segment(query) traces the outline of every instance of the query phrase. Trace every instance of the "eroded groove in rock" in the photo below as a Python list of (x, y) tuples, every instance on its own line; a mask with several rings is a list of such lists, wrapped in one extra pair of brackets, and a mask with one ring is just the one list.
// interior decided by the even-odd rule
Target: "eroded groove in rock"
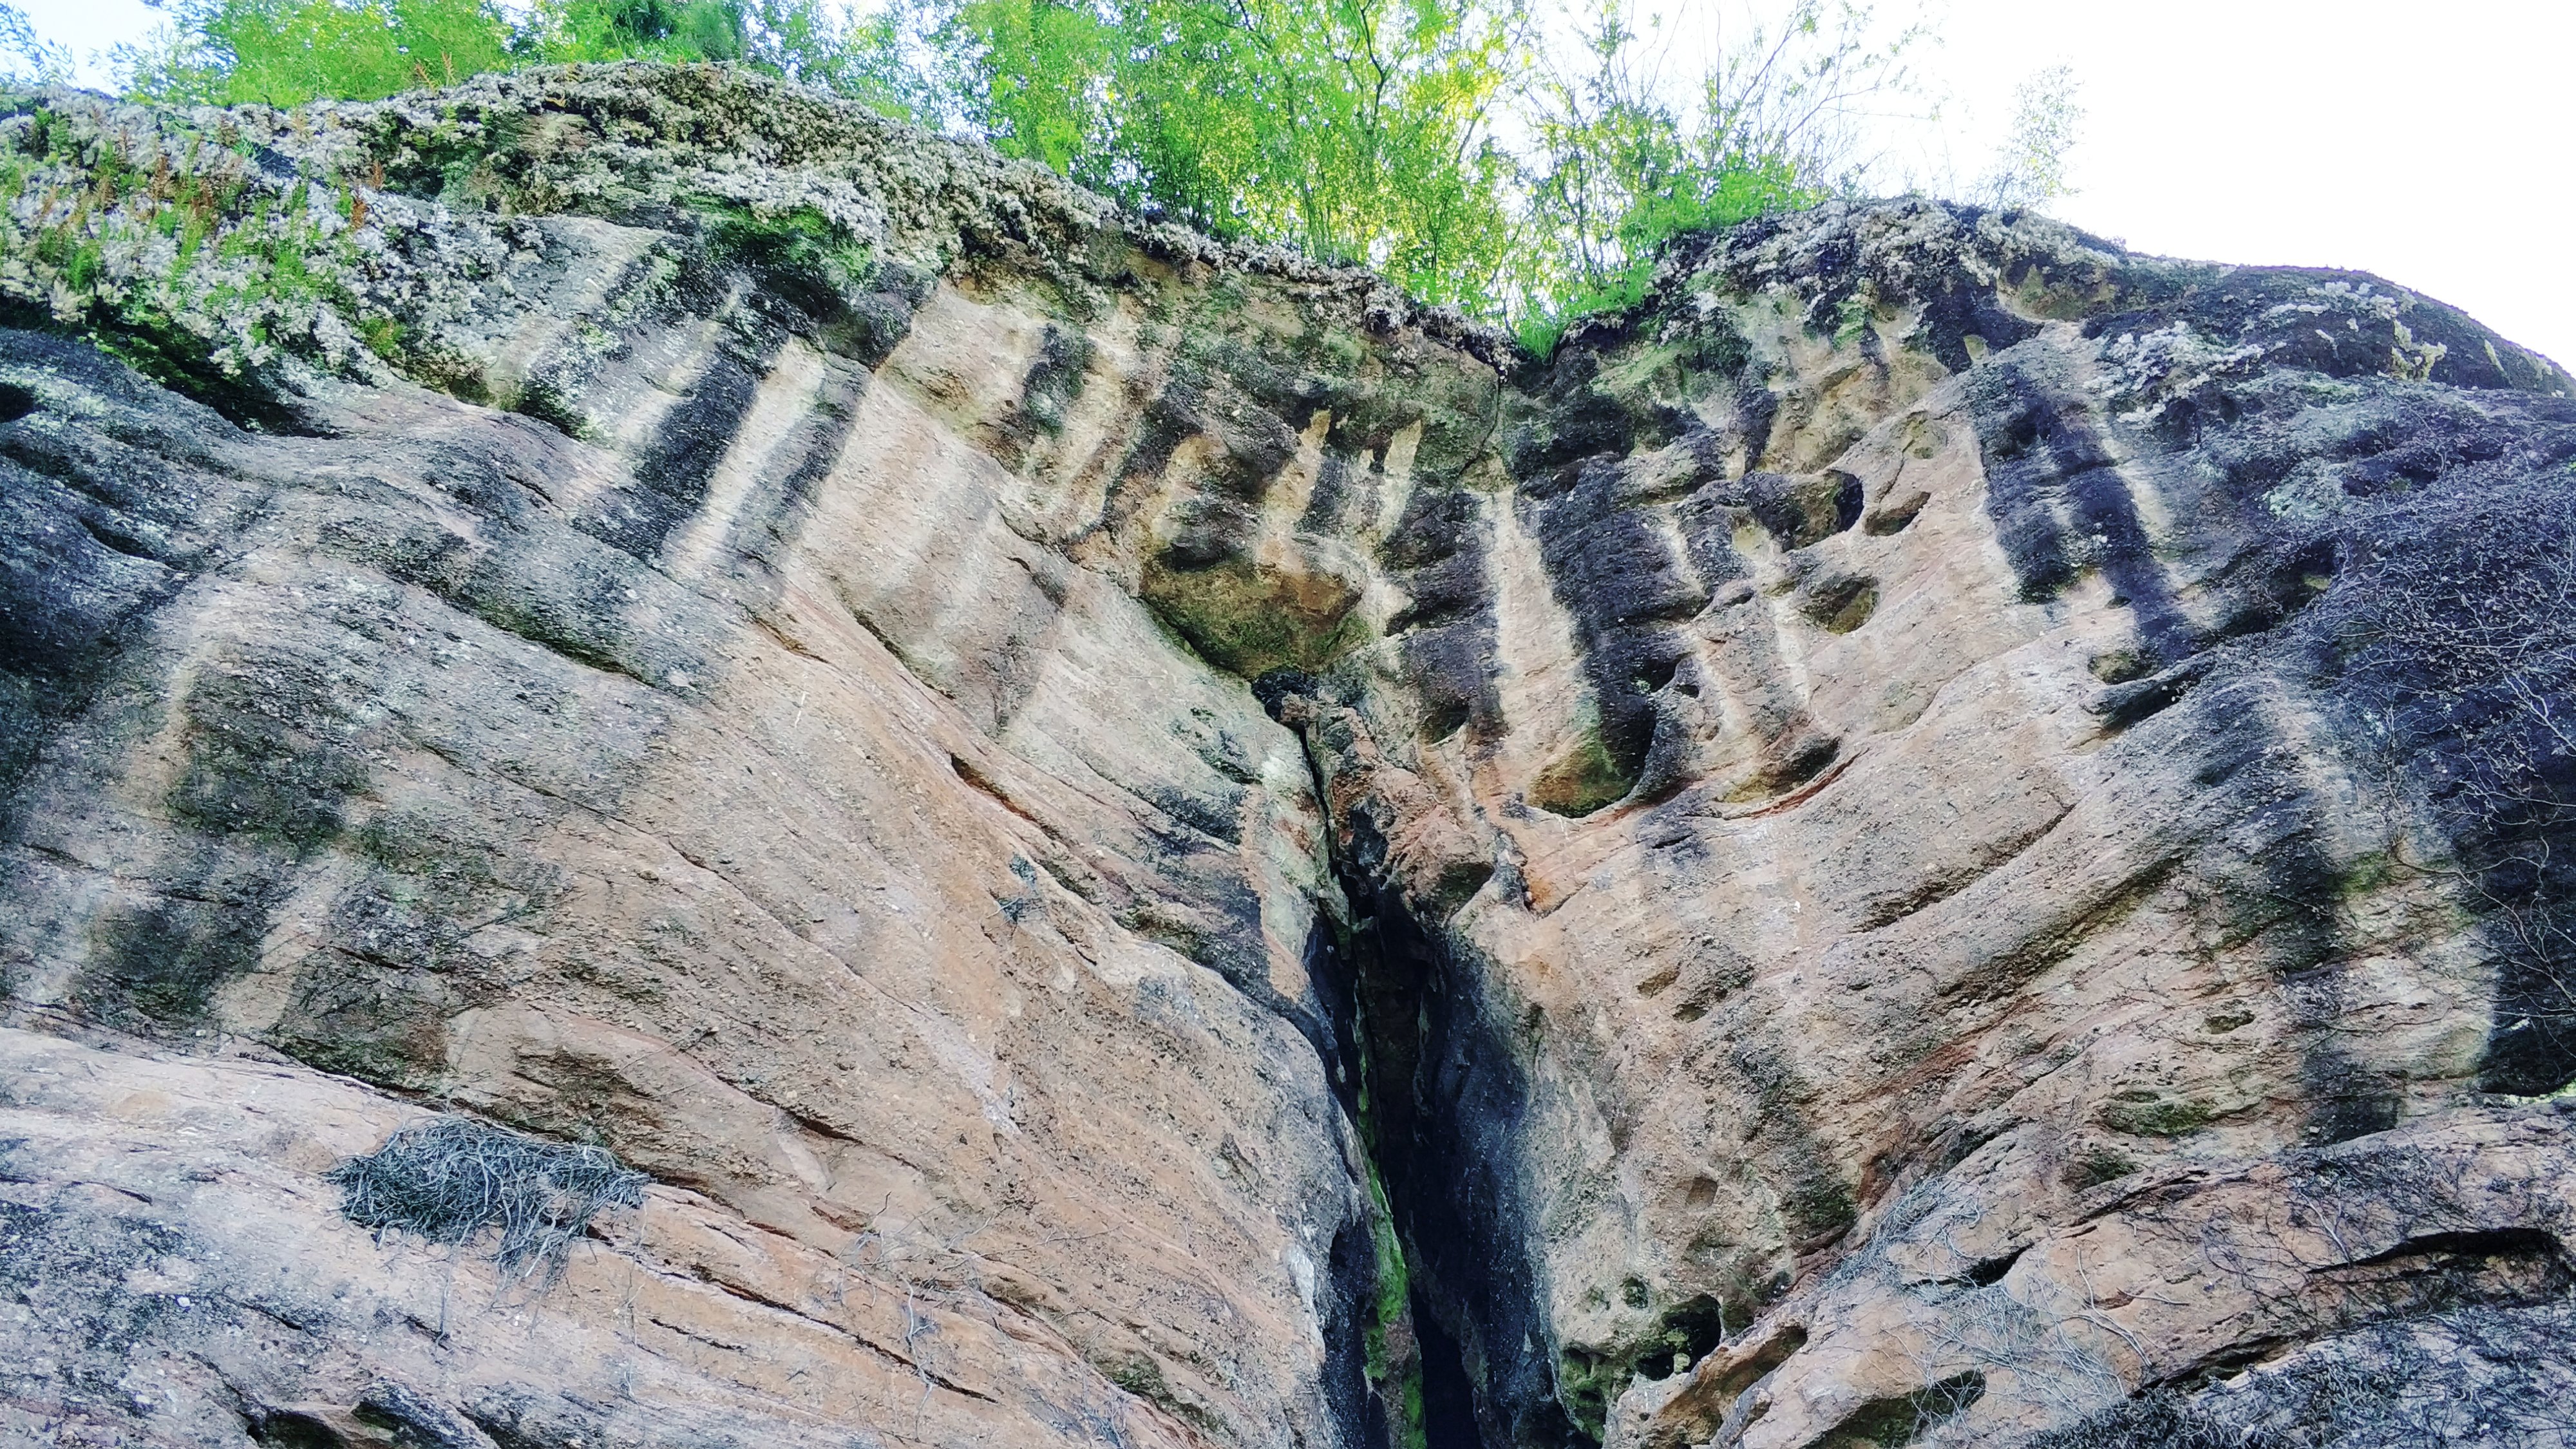
[[(2571, 1283), (2576, 859), (2576, 381), (2440, 304), (2367, 276), (2147, 259), (2035, 217), (1910, 202), (1840, 203), (1678, 243), (1637, 308), (1580, 323), (1547, 360), (1353, 273), (1226, 247), (816, 95), (715, 67), (539, 71), (371, 105), (179, 115), (55, 91), (0, 108), (22, 195), (1, 226), (0, 636), (0, 1277), (1, 1436), (203, 1443), (405, 1432), (496, 1443), (1399, 1446), (1997, 1444), (2554, 1441)], [(321, 1173), (427, 1114), (423, 1101), (555, 1141), (597, 1141), (654, 1179), (536, 1295), (343, 1221)], [(153, 190), (102, 186), (102, 160), (229, 198), (182, 258)], [(2494, 1407), (2484, 1429), (2390, 1392), (2402, 1380)], [(295, 248), (315, 292), (264, 290), (265, 262)]]

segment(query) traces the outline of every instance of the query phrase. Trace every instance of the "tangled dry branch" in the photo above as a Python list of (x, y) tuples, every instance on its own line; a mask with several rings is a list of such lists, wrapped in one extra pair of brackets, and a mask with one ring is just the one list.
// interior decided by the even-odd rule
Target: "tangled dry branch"
[(2332, 526), (2338, 583), (2317, 616), (2341, 694), (2354, 705), (2366, 732), (2365, 749), (2387, 781), (2419, 799), (2447, 837), (2454, 870), (2472, 898), (2483, 901), (2501, 962), (2498, 1034), (2486, 1073), (2489, 1089), (2533, 1093), (2559, 1086), (2576, 1066), (2576, 481), (2552, 471), (2428, 490), (2344, 516)]
[(2533, 1353), (2534, 1345), (2562, 1348), (2576, 1329), (2576, 1306), (2560, 1303), (2516, 1309), (2471, 1309), (2405, 1322), (2374, 1325), (2196, 1394), (2161, 1388), (2029, 1441), (2028, 1449), (2434, 1449), (2438, 1446), (2487, 1449), (2564, 1449), (2576, 1440), (2576, 1409), (2568, 1405), (2572, 1380), (2562, 1352)]
[(342, 1190), (342, 1212), (351, 1220), (379, 1232), (409, 1232), (435, 1243), (463, 1244), (488, 1229), (499, 1230), (493, 1257), (505, 1276), (551, 1281), (559, 1274), (573, 1244), (603, 1207), (640, 1207), (647, 1177), (625, 1168), (607, 1148), (549, 1143), (451, 1114), (396, 1131), (375, 1153), (346, 1160), (325, 1176)]

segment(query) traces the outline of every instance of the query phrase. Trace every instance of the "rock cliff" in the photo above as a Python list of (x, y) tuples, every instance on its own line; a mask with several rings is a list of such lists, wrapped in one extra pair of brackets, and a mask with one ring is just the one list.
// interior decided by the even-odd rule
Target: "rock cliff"
[[(0, 302), (0, 1436), (59, 1444), (1665, 1446), (2562, 1443), (2576, 1359), (2576, 1006), (2576, 379), (2440, 304), (2367, 276), (2148, 259), (2042, 219), (1913, 201), (1833, 205), (1678, 246), (1638, 309), (1582, 323), (1546, 361), (1360, 274), (1219, 244), (813, 94), (717, 69), (539, 70), (380, 104), (178, 114), (56, 91), (10, 101)], [(650, 1184), (542, 1272), (348, 1213), (334, 1170), (408, 1126), (457, 1115), (612, 1151)]]

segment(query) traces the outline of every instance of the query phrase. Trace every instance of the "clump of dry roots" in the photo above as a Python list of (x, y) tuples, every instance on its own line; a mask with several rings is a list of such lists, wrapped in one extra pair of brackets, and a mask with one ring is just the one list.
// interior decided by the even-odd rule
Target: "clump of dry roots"
[(499, 1230), (493, 1257), (505, 1275), (550, 1282), (559, 1274), (573, 1244), (603, 1207), (640, 1207), (647, 1176), (626, 1168), (606, 1148), (550, 1143), (460, 1117), (444, 1115), (395, 1132), (376, 1153), (346, 1160), (325, 1176), (341, 1188), (343, 1215), (378, 1232), (409, 1232), (435, 1243), (464, 1244), (488, 1229)]

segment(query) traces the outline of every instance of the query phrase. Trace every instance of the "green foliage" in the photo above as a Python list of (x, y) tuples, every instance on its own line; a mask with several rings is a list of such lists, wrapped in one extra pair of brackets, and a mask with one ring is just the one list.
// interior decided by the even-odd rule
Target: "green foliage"
[(538, 0), (519, 47), (533, 59), (554, 63), (636, 59), (672, 62), (730, 62), (852, 95), (890, 114), (909, 117), (908, 86), (899, 54), (902, 10), (888, 10), (869, 20), (847, 21), (825, 0)]
[(1998, 207), (2044, 209), (2051, 203), (2075, 192), (2068, 178), (2067, 156), (2076, 144), (2084, 112), (2077, 100), (2078, 84), (2071, 67), (2062, 64), (2034, 73), (2016, 88), (2014, 122), (1998, 152), (1994, 167), (1970, 191), (1971, 198)]
[(852, 241), (843, 228), (813, 207), (799, 207), (766, 218), (742, 203), (710, 198), (691, 203), (704, 224), (711, 245), (726, 255), (739, 258), (763, 270), (804, 272), (819, 275), (845, 286), (865, 280), (874, 266), (864, 247)]
[(22, 8), (0, 2), (0, 84), (19, 86), (69, 83), (73, 70), (70, 52), (60, 43), (43, 40), (34, 30)]
[(555, 32), (545, 38), (554, 58), (590, 60), (643, 59), (670, 61), (728, 61), (745, 59), (750, 49), (749, 16), (738, 0), (571, 0), (547, 13)]
[(285, 107), (321, 98), (374, 99), (410, 89), (443, 84), (512, 64), (514, 34), (509, 18), (486, 0), (175, 0), (172, 25), (150, 46), (122, 51), (136, 93), (153, 99), (221, 104), (260, 103)]
[(541, 0), (528, 10), (507, 9), (494, 0), (173, 0), (173, 23), (147, 44), (118, 50), (135, 95), (164, 101), (291, 106), (317, 99), (374, 99), (528, 64), (646, 59), (673, 62), (728, 61), (830, 87), (902, 114), (892, 18), (844, 25), (823, 0)]
[[(245, 376), (274, 356), (282, 334), (305, 336), (318, 300), (348, 301), (344, 287), (322, 274), (350, 254), (345, 228), (316, 216), (337, 194), (296, 178), (271, 177), (252, 166), (237, 131), (200, 131), (183, 118), (157, 118), (150, 129), (104, 132), (83, 118), (38, 104), (0, 126), (0, 193), (16, 199), (9, 214), (12, 247), (27, 263), (37, 295), (48, 297), (51, 315), (156, 379), (256, 427), (283, 422), (261, 389), (245, 385)], [(221, 327), (199, 325), (218, 312), (228, 319)]]
[[(1419, 298), (1506, 323), (1544, 354), (1574, 318), (1636, 306), (1669, 239), (1816, 202), (1852, 185), (1857, 143), (1847, 123), (1858, 102), (1904, 84), (1901, 56), (1918, 32), (1874, 43), (1869, 11), (1847, 0), (1790, 0), (1776, 25), (1739, 30), (1686, 95), (1659, 84), (1655, 59), (1673, 46), (1654, 16), (1638, 22), (1627, 0), (893, 0), (867, 20), (848, 21), (830, 0), (184, 0), (172, 0), (174, 22), (151, 47), (123, 53), (135, 93), (152, 99), (290, 105), (321, 97), (367, 99), (523, 64), (641, 59), (740, 64), (857, 96), (884, 111), (977, 136), (1147, 212), (1173, 216), (1222, 237), (1287, 244), (1323, 261), (1371, 267)], [(2032, 155), (2058, 156), (2073, 115), (2062, 85), (2027, 128)]]
[(1842, 123), (1855, 103), (1905, 84), (1902, 55), (1921, 35), (1910, 29), (1882, 46), (1870, 41), (1870, 11), (1847, 3), (1830, 10), (1824, 0), (1794, 0), (1776, 29), (1754, 28), (1702, 77), (1695, 105), (1678, 107), (1654, 80), (1652, 57), (1669, 39), (1638, 30), (1620, 0), (1596, 0), (1577, 47), (1589, 68), (1570, 75), (1542, 68), (1528, 91), (1537, 146), (1528, 189), (1532, 242), (1520, 251), (1518, 331), (1526, 347), (1545, 355), (1573, 318), (1627, 309), (1645, 297), (1659, 249), (1677, 234), (1726, 228), (1756, 216), (1814, 205), (1850, 183), (1857, 143)]
[(1645, 300), (1662, 243), (1684, 233), (1721, 230), (1761, 215), (1813, 205), (1824, 197), (1819, 189), (1801, 183), (1795, 169), (1783, 162), (1751, 163), (1706, 175), (1679, 177), (1669, 190), (1647, 189), (1613, 230), (1617, 261), (1570, 268), (1567, 255), (1530, 257), (1533, 272), (1553, 261), (1561, 272), (1524, 290), (1532, 304), (1523, 310), (1515, 332), (1525, 347), (1542, 357), (1550, 354), (1568, 326), (1580, 317), (1625, 312)]
[(973, 94), (974, 118), (1006, 153), (1037, 161), (1062, 174), (1088, 181), (1090, 172), (1117, 168), (1100, 143), (1111, 126), (1106, 92), (1119, 47), (1116, 26), (1088, 9), (1044, 0), (971, 0), (945, 23), (944, 42), (967, 57), (955, 68)]
[(958, 0), (934, 34), (961, 126), (1132, 204), (1167, 210), (1217, 234), (1288, 241), (1320, 259), (1369, 265), (1423, 298), (1516, 323), (1526, 344), (1545, 353), (1575, 316), (1632, 306), (1644, 296), (1658, 250), (1668, 238), (1818, 201), (1845, 184), (1856, 145), (1843, 123), (1857, 101), (1905, 83), (1900, 56), (1917, 31), (1874, 45), (1866, 8), (1793, 0), (1782, 23), (1724, 51), (1687, 106), (1662, 93), (1647, 56), (1663, 39), (1640, 30), (1620, 0), (1603, 0), (1580, 17), (1576, 75), (1549, 70), (1545, 16), (1519, 0), (1084, 0)]
[(793, 303), (824, 325), (826, 340), (867, 352), (866, 344), (850, 335), (847, 298), (876, 276), (877, 264), (869, 249), (820, 212), (805, 206), (765, 217), (739, 203), (701, 198), (690, 205), (699, 215), (711, 249), (746, 266), (764, 289)]
[(1286, 241), (1323, 260), (1371, 266), (1427, 300), (1496, 307), (1512, 236), (1512, 164), (1492, 133), (1522, 22), (1517, 8), (1418, 0), (1116, 0), (1080, 5), (1054, 0), (964, 0), (941, 21), (936, 37), (956, 76), (962, 119), (1008, 153), (1033, 159), (1135, 205), (1166, 211), (1221, 236)]

